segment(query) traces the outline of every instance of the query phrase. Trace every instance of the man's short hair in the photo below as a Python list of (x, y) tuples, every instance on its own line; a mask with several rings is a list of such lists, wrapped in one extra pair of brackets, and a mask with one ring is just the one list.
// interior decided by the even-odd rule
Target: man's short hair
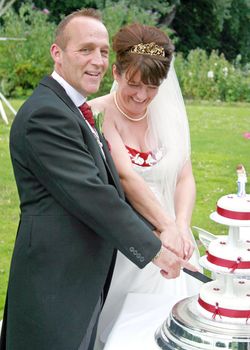
[(65, 29), (69, 22), (73, 19), (79, 17), (88, 17), (93, 18), (102, 22), (102, 17), (100, 11), (90, 8), (85, 8), (87, 9), (83, 9), (75, 11), (64, 18), (62, 20), (58, 25), (55, 34), (55, 42), (61, 49), (65, 49), (66, 46), (69, 38), (65, 32)]

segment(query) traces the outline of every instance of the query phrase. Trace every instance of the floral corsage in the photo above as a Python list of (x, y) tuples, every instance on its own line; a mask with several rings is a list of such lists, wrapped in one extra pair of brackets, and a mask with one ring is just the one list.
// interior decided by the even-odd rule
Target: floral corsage
[(104, 114), (103, 112), (95, 111), (94, 110), (93, 115), (95, 122), (95, 127), (101, 134), (102, 132), (102, 127), (104, 119)]

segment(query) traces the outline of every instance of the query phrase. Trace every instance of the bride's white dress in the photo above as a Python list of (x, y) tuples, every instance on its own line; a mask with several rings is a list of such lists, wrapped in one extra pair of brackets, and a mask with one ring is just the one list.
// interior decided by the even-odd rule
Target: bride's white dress
[[(148, 108), (148, 131), (145, 137), (149, 149), (158, 151), (143, 153), (126, 146), (129, 153), (134, 169), (144, 179), (165, 209), (168, 214), (175, 218), (174, 201), (174, 197), (177, 181), (185, 162), (189, 159), (191, 153), (189, 127), (183, 98), (175, 72), (173, 63), (167, 77), (160, 86), (157, 95), (150, 104)], [(178, 296), (180, 300), (188, 296), (198, 294), (202, 283), (181, 271), (181, 276), (175, 279), (168, 280), (162, 277), (158, 269), (153, 263), (149, 263), (145, 268), (140, 269), (118, 251), (117, 259), (111, 284), (106, 301), (100, 316), (95, 350), (102, 349), (113, 326), (121, 310), (125, 298), (128, 293), (145, 293), (166, 295), (166, 303), (169, 296)], [(199, 252), (195, 242), (195, 250), (190, 260), (191, 263), (200, 268), (198, 261), (199, 257)], [(113, 90), (117, 89), (117, 84), (113, 83)]]
[[(179, 296), (181, 299), (187, 296), (198, 294), (201, 283), (182, 271), (181, 276), (175, 279), (167, 280), (162, 277), (158, 269), (154, 264), (150, 263), (144, 268), (140, 269), (119, 252), (118, 253), (114, 273), (109, 292), (103, 309), (100, 317), (97, 338), (97, 345), (95, 349), (101, 349), (100, 339), (104, 344), (118, 316), (123, 304), (125, 298), (127, 294), (132, 292), (137, 293), (164, 294), (167, 302), (169, 296)], [(180, 170), (183, 165), (183, 158), (176, 156), (176, 151), (169, 150), (164, 156), (161, 151), (154, 154), (150, 152), (146, 153), (142, 153), (127, 147), (134, 168), (144, 179), (168, 213), (174, 217), (174, 193), (176, 185), (176, 179)], [(194, 264), (199, 267), (198, 261), (199, 255), (197, 245), (195, 251), (190, 261)], [(162, 174), (165, 173), (165, 179), (167, 179), (165, 186), (162, 186)]]

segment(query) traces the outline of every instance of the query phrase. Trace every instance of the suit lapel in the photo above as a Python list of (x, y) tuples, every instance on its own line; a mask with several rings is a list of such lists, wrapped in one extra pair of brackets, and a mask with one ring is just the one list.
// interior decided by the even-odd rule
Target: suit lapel
[(62, 86), (54, 79), (50, 76), (46, 76), (39, 84), (44, 85), (53, 91), (72, 111), (73, 112), (83, 128), (85, 134), (87, 133), (90, 140), (92, 139), (94, 143), (97, 147), (94, 147), (95, 151), (97, 151), (101, 156), (103, 158), (102, 152), (99, 145), (98, 146), (98, 142), (93, 134), (79, 109), (78, 109), (70, 98), (67, 94)]
[(95, 149), (98, 151), (101, 156), (101, 158), (105, 165), (107, 171), (121, 197), (124, 198), (124, 193), (121, 186), (120, 181), (108, 148), (106, 141), (102, 135), (98, 131), (99, 138), (103, 145), (103, 149), (106, 159), (104, 159), (99, 146), (96, 139), (83, 117), (81, 113), (67, 94), (62, 86), (54, 79), (50, 76), (45, 76), (40, 83), (40, 84), (45, 86), (54, 91), (54, 92), (72, 111), (76, 116), (84, 128), (85, 133), (87, 132), (90, 138), (94, 141), (96, 145)]
[(106, 141), (102, 134), (101, 134), (98, 132), (100, 139), (103, 145), (103, 149), (106, 159), (106, 160), (105, 164), (108, 170), (117, 189), (121, 197), (124, 198), (124, 192), (121, 186), (120, 180), (112, 158)]
[[(45, 86), (54, 91), (55, 94), (71, 109), (74, 114), (76, 114), (79, 119), (83, 121), (84, 120), (81, 114), (81, 113), (67, 94), (63, 87), (54, 79), (50, 76), (46, 76), (45, 79), (44, 77), (40, 83), (40, 84)], [(85, 124), (87, 128), (87, 124), (86, 123), (82, 123)]]

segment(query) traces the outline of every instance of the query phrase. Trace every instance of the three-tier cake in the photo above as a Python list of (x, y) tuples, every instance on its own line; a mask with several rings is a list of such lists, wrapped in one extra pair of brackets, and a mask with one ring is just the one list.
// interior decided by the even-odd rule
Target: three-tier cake
[[(198, 310), (203, 316), (213, 318), (217, 321), (239, 323), (246, 323), (250, 317), (250, 220), (250, 195), (245, 193), (245, 189), (241, 182), (240, 191), (238, 187), (238, 194), (229, 194), (222, 197), (218, 200), (216, 211), (211, 214), (210, 218), (216, 222), (229, 226), (228, 236), (219, 236), (211, 242), (208, 247), (206, 256), (201, 258), (201, 265), (210, 270), (217, 276), (214, 281), (204, 284), (201, 288), (198, 300)], [(241, 231), (242, 227), (249, 228), (249, 236), (241, 237)]]

